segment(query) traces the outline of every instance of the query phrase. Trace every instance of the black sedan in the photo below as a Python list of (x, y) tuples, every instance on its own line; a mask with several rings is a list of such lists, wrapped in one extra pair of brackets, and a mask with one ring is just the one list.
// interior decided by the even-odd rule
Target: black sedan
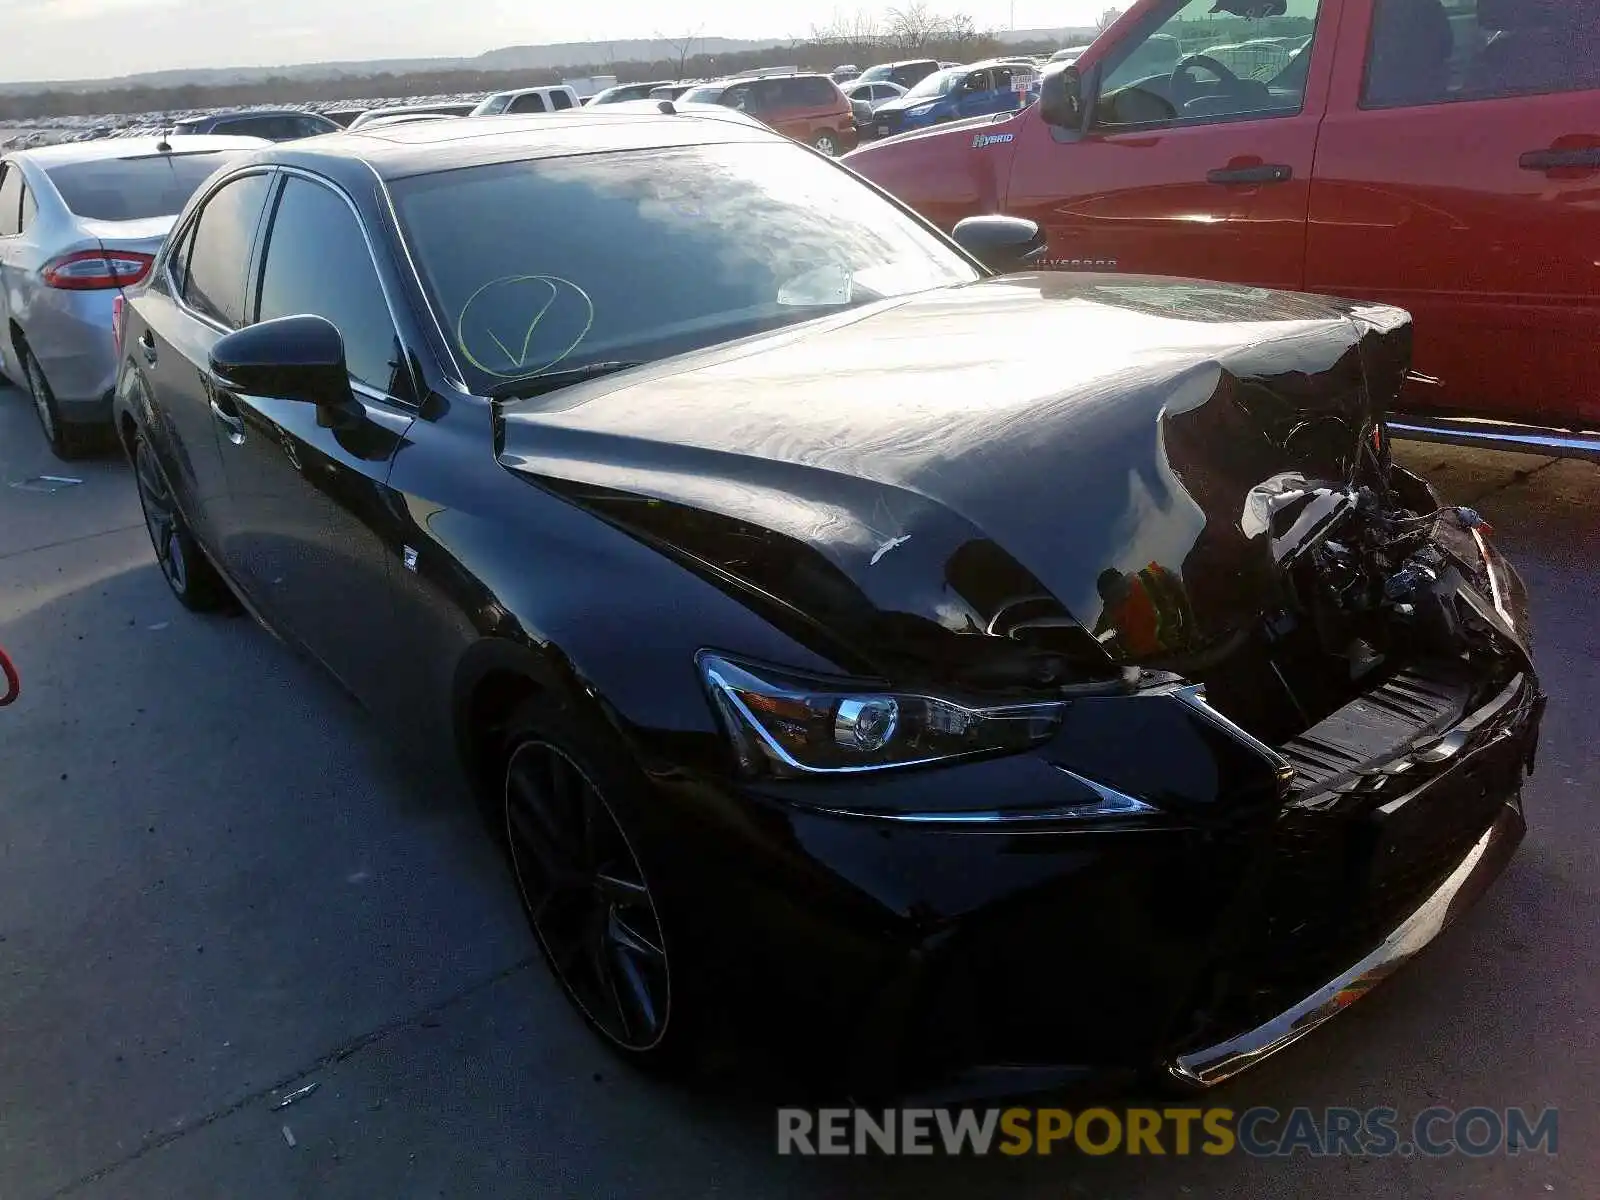
[(1041, 247), (1027, 222), (980, 217), (947, 238), (835, 162), (743, 122), (582, 110), (566, 116), (401, 126), (263, 150), (202, 187), (121, 318), (117, 417), (161, 568), (179, 600), (194, 610), (236, 603), (327, 667), (410, 747), (443, 746), (463, 765), (515, 873), (535, 935), (566, 992), (602, 1037), (643, 1064), (682, 1064), (710, 1037), (759, 1035), (852, 1086), (991, 1088), (1150, 1068), (1190, 1085), (1218, 1083), (1298, 1038), (1426, 946), (1495, 876), (1523, 834), (1520, 781), (1531, 770), (1543, 701), (1530, 657), (1524, 589), (1478, 519), (1391, 462), (1382, 414), (1409, 369), (1410, 320), (1392, 308), (1168, 279), (1011, 273)]

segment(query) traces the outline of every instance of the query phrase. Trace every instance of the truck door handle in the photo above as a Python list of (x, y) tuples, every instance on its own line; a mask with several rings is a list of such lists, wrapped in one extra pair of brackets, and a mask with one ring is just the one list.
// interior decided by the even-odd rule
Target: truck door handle
[(1282, 183), (1292, 181), (1294, 168), (1286, 164), (1260, 164), (1255, 165), (1214, 169), (1208, 172), (1207, 181), (1212, 184), (1229, 185)]
[(148, 365), (154, 365), (157, 360), (157, 353), (151, 331), (147, 329), (140, 336), (138, 340), (144, 359)]
[(1524, 153), (1518, 161), (1522, 170), (1544, 172), (1565, 169), (1600, 170), (1600, 146), (1594, 147), (1566, 149), (1545, 149)]

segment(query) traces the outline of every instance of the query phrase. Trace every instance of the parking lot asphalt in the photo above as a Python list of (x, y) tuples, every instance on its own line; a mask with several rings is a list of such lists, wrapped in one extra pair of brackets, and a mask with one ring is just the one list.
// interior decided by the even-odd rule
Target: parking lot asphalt
[[(778, 1159), (769, 1102), (647, 1082), (602, 1050), (572, 1015), (534, 954), (509, 884), (455, 780), (420, 777), (398, 759), (373, 723), (321, 674), (243, 618), (191, 616), (172, 601), (154, 564), (127, 467), (111, 458), (66, 466), (50, 458), (24, 396), (0, 384), (0, 639), (24, 673), (23, 699), (0, 713), (0, 1197), (568, 1196), (621, 1197), (1295, 1197), (1595, 1197), (1600, 1191), (1600, 816), (1596, 816), (1600, 598), (1600, 466), (1417, 446), (1402, 455), (1453, 499), (1480, 506), (1530, 586), (1549, 706), (1539, 770), (1526, 789), (1531, 834), (1495, 890), (1418, 963), (1323, 1030), (1205, 1101), (1227, 1105), (1394, 1107), (1405, 1118), (1431, 1105), (1560, 1108), (1559, 1153), (1482, 1158), (1250, 1158)], [(284, 1109), (279, 1099), (314, 1082), (318, 1089)], [(67, 486), (36, 482), (42, 474), (81, 479)]]

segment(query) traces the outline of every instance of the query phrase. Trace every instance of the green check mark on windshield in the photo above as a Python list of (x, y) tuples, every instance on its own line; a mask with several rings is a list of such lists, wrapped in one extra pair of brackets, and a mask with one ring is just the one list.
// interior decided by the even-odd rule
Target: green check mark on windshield
[(512, 367), (517, 368), (526, 367), (529, 349), (535, 332), (557, 298), (558, 289), (554, 283), (547, 279), (539, 277), (528, 277), (516, 282), (536, 282), (542, 284), (549, 289), (549, 295), (526, 328), (519, 353), (515, 355), (492, 329), (485, 329), (486, 334), (506, 355)]

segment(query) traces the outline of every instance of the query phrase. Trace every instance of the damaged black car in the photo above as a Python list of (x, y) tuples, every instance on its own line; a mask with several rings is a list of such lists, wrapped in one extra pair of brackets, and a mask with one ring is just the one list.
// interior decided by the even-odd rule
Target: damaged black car
[(327, 667), (416, 753), (440, 747), (462, 766), (513, 871), (535, 938), (568, 997), (602, 1039), (643, 1065), (681, 1065), (718, 1039), (758, 1037), (849, 1088), (1015, 1090), (1131, 1072), (1198, 1088), (1224, 1081), (1306, 1034), (1426, 947), (1494, 879), (1524, 834), (1520, 782), (1533, 766), (1543, 700), (1533, 667), (1525, 591), (1476, 512), (1448, 504), (1392, 460), (1383, 415), (1410, 367), (1410, 319), (1394, 308), (1171, 279), (1016, 273), (1039, 243), (1027, 223), (983, 218), (947, 238), (840, 166), (738, 118), (585, 112), (555, 118), (391, 127), (265, 150), (204, 186), (120, 319), (117, 415), (160, 567), (177, 598), (195, 610), (236, 604)]

